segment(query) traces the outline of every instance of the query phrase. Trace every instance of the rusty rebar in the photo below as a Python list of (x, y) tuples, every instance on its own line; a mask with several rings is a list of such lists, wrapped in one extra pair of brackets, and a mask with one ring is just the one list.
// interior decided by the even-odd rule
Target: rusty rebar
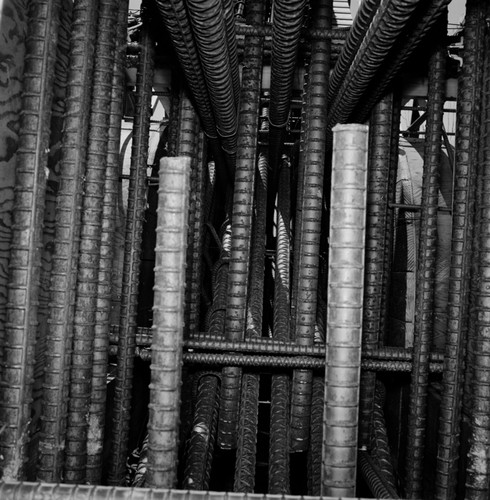
[(30, 427), (35, 345), (38, 315), (42, 237), (46, 190), (46, 174), (49, 146), (50, 123), (52, 108), (55, 59), (60, 21), (60, 1), (45, 1), (29, 4), (23, 86), (22, 108), (15, 174), (15, 183), (8, 285), (4, 344), (1, 344), (3, 365), (0, 371), (0, 409), (3, 431), (0, 435), (0, 454), (2, 458), (3, 479), (23, 479), (30, 433)]
[(62, 161), (59, 190), (57, 195), (56, 218), (57, 223), (54, 247), (49, 318), (46, 340), (45, 373), (41, 416), (41, 436), (39, 442), (39, 456), (38, 479), (45, 481), (57, 481), (61, 479), (65, 441), (67, 408), (69, 392), (69, 368), (72, 345), (77, 262), (78, 264), (82, 187), (86, 161), (89, 113), (92, 83), (95, 33), (98, 13), (98, 3), (93, 0), (77, 0), (74, 4), (66, 105), (61, 151)]
[(125, 468), (129, 430), (135, 343), (136, 321), (141, 245), (141, 237), (145, 205), (147, 159), (148, 151), (148, 134), (150, 123), (150, 105), (152, 93), (154, 57), (154, 46), (146, 27), (142, 34), (142, 48), (137, 76), (136, 109), (133, 131), (127, 216), (126, 220), (123, 274), (123, 291), (121, 299), (121, 309), (119, 335), (118, 363), (114, 404), (114, 414), (112, 430), (112, 450), (108, 473), (109, 483), (114, 485), (122, 483)]
[(414, 336), (414, 367), (411, 380), (408, 422), (405, 488), (408, 498), (418, 498), (422, 496), (423, 490), (424, 454), (425, 444), (429, 354), (431, 346), (434, 314), (435, 268), (437, 233), (437, 214), (442, 132), (443, 105), (445, 97), (445, 73), (446, 49), (443, 41), (446, 33), (446, 18), (435, 27), (434, 36), (438, 34), (429, 62), (429, 73), (426, 139), (424, 147), (424, 168), (422, 184), (421, 218), (416, 277)]
[(155, 271), (154, 317), (150, 393), (148, 431), (149, 435), (147, 484), (151, 487), (167, 488), (176, 487), (177, 475), (179, 420), (182, 354), (184, 319), (184, 292), (190, 168), (191, 159), (187, 157), (167, 158), (161, 159), (159, 176), (161, 183), (159, 189), (159, 197)]

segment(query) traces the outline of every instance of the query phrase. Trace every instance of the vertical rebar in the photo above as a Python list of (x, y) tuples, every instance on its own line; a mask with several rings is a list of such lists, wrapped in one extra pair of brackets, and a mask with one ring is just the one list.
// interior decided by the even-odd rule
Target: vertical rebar
[(365, 247), (367, 178), (368, 126), (350, 124), (334, 126), (330, 232), (328, 301), (327, 324), (327, 350), (326, 357), (322, 484), (322, 495), (355, 497), (357, 463), (358, 423), (363, 293)]
[[(249, 273), (255, 168), (262, 68), (263, 37), (247, 36), (244, 57), (245, 62), (242, 74), (242, 83), (238, 121), (238, 136), (232, 216), (231, 223), (231, 250), (229, 270), (225, 328), (227, 340), (243, 340), (245, 336), (247, 295), (249, 286)], [(235, 448), (237, 443), (237, 429), (242, 370), (234, 367), (224, 367), (222, 376), (220, 413), (218, 427), (218, 442), (222, 448)], [(255, 8), (252, 15), (255, 23), (262, 24), (264, 7)]]
[(41, 431), (39, 445), (38, 480), (57, 482), (61, 479), (65, 441), (67, 408), (69, 391), (69, 369), (72, 345), (75, 293), (78, 261), (83, 177), (85, 170), (87, 146), (89, 113), (92, 83), (94, 48), (99, 3), (94, 0), (76, 0), (74, 4), (66, 105), (61, 151), (61, 173), (56, 209), (56, 232), (51, 281), (51, 293), (46, 348), (45, 377), (43, 387), (43, 402), (41, 414)]
[(16, 162), (12, 233), (5, 329), (5, 344), (2, 348), (2, 364), (0, 386), (0, 425), (5, 426), (0, 434), (0, 448), (2, 479), (23, 479), (27, 448), (30, 437), (30, 428), (35, 341), (37, 332), (43, 219), (45, 204), (46, 178), (53, 93), (54, 71), (59, 23), (60, 1), (49, 2), (45, 0), (29, 4), (25, 62), (24, 67), (22, 107), (18, 148)]
[[(490, 206), (490, 56), (490, 37), (487, 27), (482, 51), (484, 55), (481, 119), (482, 132), (480, 136), (481, 172), (481, 197), (476, 207), (480, 220), (477, 236), (479, 241), (478, 256), (478, 285), (474, 307), (476, 315), (475, 326), (475, 336), (473, 341), (471, 393), (470, 432), (465, 497), (472, 500), (476, 499), (487, 498), (490, 487), (490, 464), (489, 459), (490, 435), (490, 324), (488, 312), (490, 305), (490, 222), (489, 218)], [(488, 24), (488, 2), (482, 2), (481, 8), (486, 11), (485, 16)]]
[(65, 450), (64, 478), (66, 482), (81, 483), (86, 481), (88, 420), (90, 403), (96, 316), (97, 296), (102, 228), (102, 216), (105, 182), (108, 134), (114, 58), (114, 35), (115, 19), (113, 12), (115, 5), (112, 0), (101, 0), (95, 47), (95, 57), (93, 77), (93, 94), (90, 109), (90, 119), (86, 170), (84, 179), (79, 254), (75, 303), (73, 337), (73, 348), (71, 362), (70, 383)]
[[(300, 243), (297, 253), (299, 271), (296, 294), (296, 318), (294, 335), (296, 343), (307, 346), (313, 344), (317, 310), (317, 296), (323, 196), (324, 170), (326, 158), (326, 138), (327, 96), (331, 46), (330, 40), (312, 40), (311, 54), (306, 91), (304, 148), (302, 152), (305, 171), (302, 201), (300, 228)], [(307, 370), (294, 370), (293, 375), (291, 403), (290, 446), (293, 451), (306, 451), (308, 447), (310, 415), (311, 411), (312, 372)], [(332, 4), (330, 0), (320, 0), (314, 10), (314, 28), (319, 29), (330, 29), (332, 21)]]
[(184, 311), (185, 267), (190, 167), (191, 159), (187, 157), (169, 158), (161, 159), (159, 177), (160, 181), (159, 194), (155, 273), (154, 317), (149, 411), (148, 472), (147, 482), (150, 487), (169, 488), (176, 488), (177, 472), (179, 417)]
[(481, 47), (484, 30), (483, 2), (479, 0), (468, 0), (466, 8), (464, 39), (463, 64), (458, 82), (455, 173), (451, 261), (448, 304), (448, 328), (446, 340), (442, 393), (440, 411), (436, 476), (435, 481), (436, 488), (435, 497), (439, 500), (453, 500), (456, 495), (457, 472), (459, 457), (462, 396), (463, 385), (465, 345), (468, 327), (470, 275), (473, 255), (472, 246), (474, 227), (476, 165), (474, 153), (478, 148), (479, 114), (481, 85), (477, 85), (478, 75), (481, 65)]
[(123, 275), (123, 291), (121, 299), (121, 310), (118, 346), (118, 360), (114, 406), (114, 416), (112, 430), (112, 451), (109, 466), (109, 484), (119, 484), (124, 478), (129, 429), (135, 345), (137, 308), (136, 304), (138, 293), (142, 229), (144, 214), (147, 170), (148, 138), (150, 122), (154, 56), (154, 47), (147, 27), (143, 27), (142, 44), (136, 84), (136, 110), (133, 128), (133, 138), (131, 158), (128, 206), (127, 212)]
[(429, 371), (429, 353), (431, 346), (434, 315), (433, 311), (435, 283), (435, 268), (437, 233), (437, 217), (439, 178), (439, 169), (441, 154), (443, 107), (445, 97), (445, 72), (446, 50), (444, 43), (446, 31), (446, 17), (436, 27), (434, 34), (440, 36), (434, 39), (433, 50), (429, 62), (428, 96), (426, 138), (424, 148), (424, 167), (422, 185), (420, 232), (416, 276), (416, 285), (413, 359), (414, 367), (412, 372), (408, 418), (405, 489), (408, 498), (420, 498), (422, 494), (426, 424), (427, 394)]
[[(279, 182), (277, 208), (277, 225), (273, 315), (273, 339), (286, 342), (290, 340), (290, 244), (291, 240), (290, 229), (290, 163), (288, 158), (283, 157), (279, 173)], [(271, 389), (271, 405), (269, 455), (269, 494), (290, 494), (289, 465), (289, 421), (290, 395), (290, 377), (288, 373), (272, 374)]]
[(128, 0), (117, 1), (114, 56), (107, 149), (106, 173), (102, 218), (101, 245), (97, 293), (96, 320), (93, 359), (93, 369), (87, 442), (87, 466), (86, 481), (91, 484), (100, 484), (102, 469), (102, 457), (106, 412), (108, 354), (114, 251), (114, 234), (116, 223), (116, 214), (119, 178), (119, 156), (124, 87), (124, 63), (126, 51)]
[[(368, 185), (366, 249), (365, 264), (366, 269), (363, 314), (363, 351), (375, 350), (378, 345), (382, 313), (382, 298), (385, 287), (383, 286), (385, 257), (386, 248), (388, 183), (390, 169), (393, 107), (392, 95), (388, 95), (376, 105), (371, 116), (370, 127), (370, 150), (368, 164)], [(374, 398), (376, 379), (376, 371), (366, 371), (361, 374), (360, 424), (360, 447), (369, 447), (374, 405)]]
[(308, 495), (320, 496), (321, 488), (322, 458), (323, 419), (325, 386), (323, 376), (319, 375), (313, 375), (312, 400), (310, 429), (310, 445), (308, 451)]

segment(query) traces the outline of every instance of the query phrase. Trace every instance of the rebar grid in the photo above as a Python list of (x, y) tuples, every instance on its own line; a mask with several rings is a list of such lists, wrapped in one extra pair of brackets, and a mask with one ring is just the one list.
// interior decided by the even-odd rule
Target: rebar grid
[[(377, 348), (381, 329), (382, 306), (383, 294), (386, 290), (384, 283), (385, 271), (384, 267), (386, 251), (388, 183), (391, 157), (392, 123), (393, 114), (392, 95), (389, 95), (377, 104), (372, 113), (370, 123), (370, 147), (368, 163), (368, 180), (366, 250), (365, 261), (366, 272), (364, 290), (363, 327), (363, 353)], [(376, 378), (374, 372), (366, 372), (361, 375), (360, 421), (360, 446), (369, 447), (373, 416)]]
[(408, 419), (405, 482), (405, 490), (408, 498), (420, 498), (423, 493), (423, 481), (426, 427), (427, 397), (429, 370), (429, 354), (431, 346), (434, 321), (435, 268), (437, 235), (437, 213), (439, 190), (439, 169), (441, 154), (443, 108), (445, 97), (445, 74), (446, 50), (444, 41), (447, 18), (440, 20), (434, 31), (433, 51), (429, 60), (429, 71), (426, 138), (424, 148), (424, 166), (422, 184), (420, 230), (416, 275), (414, 334), (414, 368), (411, 379)]
[(357, 459), (359, 394), (361, 359), (361, 340), (364, 272), (365, 216), (366, 211), (368, 127), (363, 125), (338, 125), (334, 128), (330, 236), (327, 329), (327, 353), (326, 357), (322, 479), (321, 494), (328, 496), (355, 496)]
[(79, 247), (79, 240), (81, 213), (82, 185), (86, 161), (89, 115), (86, 111), (90, 107), (93, 67), (95, 32), (98, 14), (98, 3), (93, 0), (76, 0), (73, 6), (73, 20), (71, 30), (70, 58), (63, 132), (62, 137), (60, 187), (57, 195), (56, 216), (56, 232), (54, 247), (49, 318), (46, 340), (45, 375), (43, 386), (43, 398), (41, 414), (41, 433), (39, 443), (39, 453), (38, 480), (59, 482), (62, 473), (65, 442), (67, 409), (69, 390), (69, 371), (72, 346), (75, 293)]
[(107, 388), (107, 376), (111, 302), (112, 298), (112, 280), (114, 253), (114, 237), (118, 192), (119, 158), (121, 127), (123, 108), (124, 78), (124, 61), (127, 31), (127, 15), (128, 1), (124, 0), (117, 3), (114, 56), (107, 150), (105, 189), (103, 204), (101, 241), (101, 251), (99, 269), (95, 334), (93, 358), (93, 367), (89, 423), (87, 441), (87, 468), (86, 479), (89, 484), (100, 484), (102, 469), (102, 457), (105, 428)]
[(3, 363), (0, 372), (0, 409), (3, 431), (0, 435), (0, 451), (4, 479), (23, 479), (25, 475), (24, 467), (27, 460), (27, 447), (30, 437), (30, 426), (35, 345), (38, 315), (42, 239), (46, 186), (46, 171), (48, 158), (50, 125), (52, 107), (55, 58), (60, 20), (60, 1), (42, 1), (29, 5), (22, 99), (22, 109), (15, 175), (12, 233), (10, 252), (5, 331), (1, 346)]
[[(480, 123), (482, 128), (479, 147), (481, 151), (481, 158), (479, 178), (481, 185), (481, 198), (476, 206), (480, 219), (477, 236), (479, 241), (478, 254), (478, 280), (477, 295), (475, 303), (475, 335), (473, 341), (471, 395), (470, 430), (465, 497), (472, 500), (487, 497), (490, 489), (490, 469), (488, 457), (488, 452), (490, 445), (490, 381), (489, 358), (490, 354), (489, 319), (488, 311), (490, 302), (489, 288), (490, 238), (489, 211), (490, 167), (490, 37), (487, 28), (482, 46), (484, 56), (483, 67), (482, 92), (481, 97), (482, 101)], [(488, 3), (484, 6), (482, 2), (481, 9), (486, 9), (485, 17), (487, 24), (489, 14)]]
[[(65, 450), (64, 481), (75, 483), (86, 482), (87, 444), (93, 363), (97, 302), (97, 291), (99, 284), (99, 265), (101, 253), (102, 215), (106, 176), (107, 149), (114, 63), (114, 39), (115, 19), (113, 11), (116, 4), (111, 0), (100, 1), (95, 47), (95, 56), (93, 76), (93, 92), (90, 110), (90, 118), (86, 169), (84, 176), (79, 254), (73, 328), (73, 348), (71, 360), (70, 383)], [(104, 277), (110, 287), (110, 275)]]
[(183, 333), (185, 268), (190, 172), (190, 158), (186, 157), (169, 158), (161, 159), (159, 176), (160, 180), (159, 195), (155, 272), (154, 318), (149, 411), (148, 471), (147, 482), (150, 487), (175, 487), (177, 479), (178, 439)]
[[(304, 162), (304, 170), (300, 213), (301, 219), (298, 223), (300, 233), (299, 240), (299, 247), (295, 248), (296, 258), (298, 262), (298, 279), (295, 292), (295, 315), (294, 334), (296, 343), (300, 345), (312, 345), (314, 341), (314, 333), (317, 320), (317, 303), (320, 242), (322, 223), (324, 171), (326, 159), (326, 133), (328, 76), (330, 64), (330, 40), (313, 40), (307, 80), (304, 113), (305, 121), (302, 148), (300, 152), (300, 161)], [(306, 451), (308, 447), (312, 384), (312, 373), (297, 371), (293, 375), (291, 397), (290, 446), (293, 451)], [(313, 12), (315, 29), (330, 28), (332, 23), (332, 5), (329, 0), (317, 3)]]
[(136, 109), (133, 127), (133, 136), (126, 222), (123, 273), (123, 292), (121, 298), (121, 309), (118, 346), (118, 362), (116, 379), (112, 433), (112, 450), (108, 474), (108, 483), (114, 485), (121, 484), (124, 477), (129, 429), (133, 372), (135, 347), (137, 303), (141, 246), (141, 236), (143, 223), (145, 204), (147, 157), (148, 153), (148, 135), (150, 120), (154, 57), (154, 46), (146, 27), (142, 34), (142, 47), (136, 85)]
[(481, 85), (478, 85), (477, 77), (480, 67), (482, 37), (484, 32), (483, 2), (476, 0), (468, 0), (466, 8), (464, 39), (463, 64), (458, 82), (455, 178), (454, 191), (452, 241), (448, 305), (448, 323), (439, 424), (435, 499), (440, 500), (453, 500), (456, 495), (457, 471), (459, 458), (461, 414), (464, 368), (465, 345), (468, 327), (470, 281), (474, 232), (475, 188), (477, 167), (473, 153), (478, 147), (479, 114)]

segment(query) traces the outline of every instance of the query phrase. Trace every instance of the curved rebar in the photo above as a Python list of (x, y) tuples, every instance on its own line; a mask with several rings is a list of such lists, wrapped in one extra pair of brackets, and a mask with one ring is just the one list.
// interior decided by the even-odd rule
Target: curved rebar
[[(366, 270), (364, 294), (363, 323), (363, 352), (376, 349), (378, 345), (382, 313), (381, 307), (383, 294), (386, 290), (383, 285), (386, 246), (388, 184), (391, 154), (391, 132), (393, 111), (392, 102), (392, 96), (388, 96), (375, 107), (371, 116), (370, 127), (370, 147), (368, 175), (367, 222), (365, 266)], [(376, 378), (372, 371), (361, 374), (360, 422), (360, 446), (369, 447), (373, 415)]]
[(327, 121), (329, 128), (337, 123), (344, 123), (349, 119), (352, 112), (380, 67), (386, 59), (396, 41), (409, 21), (420, 0), (394, 0), (381, 3), (346, 74), (338, 91), (332, 99)]
[(424, 168), (422, 186), (420, 233), (416, 279), (417, 286), (415, 301), (414, 342), (414, 369), (412, 373), (408, 419), (405, 491), (409, 498), (421, 498), (423, 491), (422, 487), (424, 464), (423, 459), (425, 446), (429, 353), (432, 341), (436, 246), (437, 238), (437, 216), (439, 181), (439, 168), (441, 153), (443, 106), (445, 95), (445, 72), (446, 50), (443, 42), (446, 32), (445, 22), (437, 26), (438, 42), (434, 41), (434, 47), (429, 63), (428, 97), (426, 138), (424, 150)]
[(91, 0), (79, 0), (74, 3), (68, 79), (67, 83), (66, 106), (61, 151), (61, 164), (60, 187), (57, 195), (56, 216), (56, 234), (54, 246), (49, 318), (46, 340), (45, 368), (39, 449), (38, 479), (45, 481), (57, 481), (61, 480), (65, 442), (67, 409), (69, 390), (69, 370), (73, 332), (73, 322), (81, 213), (82, 186), (86, 160), (89, 114), (93, 68), (94, 44), (98, 12), (98, 2)]
[[(288, 158), (283, 157), (279, 175), (279, 183), (277, 207), (277, 221), (276, 252), (274, 282), (273, 326), (273, 339), (279, 341), (290, 341), (290, 323), (289, 319), (290, 311), (290, 200), (290, 163)], [(272, 375), (271, 388), (271, 399), (270, 422), (268, 491), (272, 494), (288, 494), (290, 490), (289, 469), (289, 424), (290, 392), (290, 379), (289, 374)]]
[[(490, 205), (490, 178), (489, 174), (490, 160), (490, 58), (489, 54), (490, 46), (490, 40), (487, 27), (482, 49), (484, 56), (481, 101), (481, 124), (482, 128), (479, 146), (481, 153), (481, 162), (479, 166), (479, 182), (481, 179), (481, 197), (476, 207), (479, 214), (480, 220), (477, 235), (479, 241), (478, 256), (478, 266), (476, 300), (474, 304), (475, 312), (475, 333), (472, 342), (473, 351), (472, 356), (471, 402), (469, 448), (467, 456), (466, 482), (465, 497), (472, 500), (486, 497), (490, 488), (490, 469), (488, 457), (488, 452), (490, 445), (490, 421), (489, 416), (490, 376), (489, 372), (490, 352), (490, 346), (488, 309), (490, 304), (489, 283), (490, 269), (489, 265), (490, 261), (489, 243), (490, 239), (490, 226), (488, 217)], [(481, 8), (486, 10), (486, 23), (490, 12), (487, 4)]]
[(38, 313), (43, 219), (45, 206), (46, 179), (52, 106), (55, 59), (58, 37), (60, 6), (60, 0), (52, 2), (45, 0), (29, 4), (25, 60), (23, 82), (22, 109), (15, 175), (12, 233), (10, 252), (9, 272), (4, 343), (1, 347), (3, 364), (0, 373), (0, 424), (4, 430), (0, 434), (0, 455), (2, 459), (3, 479), (22, 479), (24, 475), (24, 466), (27, 459), (27, 447), (30, 437), (30, 427), (35, 341), (38, 322)]
[(118, 362), (116, 378), (112, 435), (112, 450), (108, 474), (108, 482), (113, 485), (120, 484), (124, 477), (129, 429), (136, 329), (136, 322), (141, 246), (141, 237), (145, 205), (146, 180), (148, 147), (148, 132), (150, 124), (151, 101), (153, 77), (154, 51), (153, 43), (146, 27), (142, 35), (142, 47), (137, 75), (136, 110), (133, 128), (133, 138), (131, 158), (128, 205), (126, 223), (123, 274), (123, 292), (121, 298), (121, 310), (118, 345)]
[(357, 460), (359, 391), (361, 360), (361, 343), (364, 266), (365, 221), (367, 190), (367, 170), (368, 126), (352, 125), (337, 125), (334, 129), (330, 231), (328, 304), (327, 323), (327, 349), (325, 378), (326, 390), (324, 412), (322, 483), (322, 495), (355, 497)]
[[(240, 98), (240, 80), (236, 32), (235, 0), (222, 0), (226, 33), (226, 38), (231, 75), (235, 108), (238, 110)], [(245, 41), (245, 47), (247, 47), (247, 41)], [(247, 57), (244, 52), (244, 57)]]
[(102, 216), (106, 176), (107, 147), (114, 62), (114, 37), (115, 19), (113, 11), (116, 3), (112, 0), (100, 1), (95, 48), (95, 56), (93, 78), (93, 94), (91, 103), (87, 158), (87, 163), (84, 179), (78, 268), (73, 327), (73, 348), (71, 360), (70, 383), (65, 449), (65, 459), (64, 478), (66, 482), (81, 483), (86, 481), (88, 421), (90, 404), (97, 303), (97, 291), (99, 284), (99, 267), (101, 252)]
[[(305, 126), (303, 150), (300, 154), (305, 167), (301, 214), (301, 219), (299, 223), (300, 243), (296, 253), (299, 271), (295, 299), (296, 303), (294, 333), (296, 342), (300, 345), (312, 345), (314, 341), (314, 334), (317, 312), (317, 298), (320, 244), (323, 198), (324, 170), (326, 159), (326, 133), (328, 76), (330, 64), (330, 40), (312, 40), (304, 113), (305, 117)], [(293, 375), (291, 403), (291, 418), (290, 422), (291, 442), (290, 446), (293, 451), (306, 451), (308, 447), (312, 383), (312, 373), (296, 371)], [(332, 19), (332, 2), (323, 0), (314, 11), (314, 26), (318, 29), (331, 27)]]
[(160, 181), (159, 194), (155, 273), (154, 317), (150, 393), (148, 431), (149, 435), (147, 484), (151, 487), (167, 488), (176, 486), (177, 476), (178, 439), (183, 334), (185, 267), (190, 169), (191, 158), (186, 157), (167, 158), (161, 160), (159, 176)]
[[(231, 229), (231, 250), (228, 277), (225, 330), (227, 340), (244, 340), (246, 328), (246, 311), (249, 276), (253, 205), (254, 184), (262, 67), (262, 39), (255, 37), (248, 37), (246, 46), (240, 98), (240, 106), (238, 122), (238, 138)], [(241, 382), (241, 370), (228, 366), (223, 371), (221, 388), (222, 392), (218, 430), (218, 442), (222, 448), (236, 448), (238, 412)], [(263, 15), (263, 9), (254, 13), (254, 19), (261, 24)]]
[(378, 499), (397, 499), (399, 497), (395, 490), (385, 480), (384, 475), (376, 465), (374, 461), (365, 450), (359, 450), (359, 465), (362, 475), (373, 495)]

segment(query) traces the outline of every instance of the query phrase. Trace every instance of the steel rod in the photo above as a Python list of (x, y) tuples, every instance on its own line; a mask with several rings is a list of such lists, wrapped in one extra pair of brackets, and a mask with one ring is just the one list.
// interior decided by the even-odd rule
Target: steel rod
[(439, 169), (441, 158), (441, 147), (443, 110), (445, 87), (445, 72), (446, 50), (443, 40), (446, 30), (446, 18), (435, 27), (433, 50), (429, 62), (429, 73), (426, 141), (424, 147), (424, 168), (422, 184), (421, 216), (416, 278), (414, 333), (414, 367), (411, 380), (408, 422), (405, 487), (408, 498), (419, 498), (423, 493), (424, 452), (425, 448), (429, 352), (431, 347), (434, 317), (435, 267), (437, 235), (437, 208), (439, 192)]
[(161, 181), (159, 196), (155, 272), (155, 280), (154, 317), (149, 412), (148, 430), (149, 434), (147, 483), (151, 487), (176, 487), (177, 476), (178, 438), (183, 334), (185, 266), (190, 174), (190, 158), (184, 157), (168, 158), (161, 159), (159, 177)]
[(322, 496), (355, 496), (357, 463), (359, 392), (361, 360), (361, 342), (364, 270), (365, 220), (366, 215), (368, 127), (363, 125), (337, 125), (334, 130), (330, 232), (328, 301), (327, 324), (327, 353), (326, 357), (322, 481)]
[(73, 18), (71, 33), (70, 57), (63, 133), (62, 137), (60, 187), (57, 195), (56, 216), (56, 233), (54, 245), (50, 306), (46, 343), (45, 372), (40, 428), (38, 479), (45, 481), (57, 481), (61, 480), (64, 456), (67, 409), (69, 390), (69, 370), (72, 345), (77, 262), (78, 264), (83, 176), (85, 172), (88, 134), (88, 125), (93, 67), (95, 31), (97, 23), (98, 3), (93, 0), (76, 0), (73, 6)]
[(0, 385), (0, 411), (3, 431), (0, 435), (0, 452), (4, 479), (24, 479), (25, 467), (28, 457), (27, 452), (31, 431), (30, 427), (36, 332), (37, 327), (40, 285), (42, 234), (46, 193), (46, 172), (48, 160), (50, 125), (52, 109), (55, 58), (60, 20), (60, 1), (44, 1), (30, 4), (27, 12), (28, 16), (21, 117), (16, 162), (12, 229), (6, 311), (5, 333), (0, 345), (2, 362)]
[[(326, 134), (328, 78), (330, 66), (330, 40), (312, 40), (311, 54), (306, 85), (305, 107), (304, 111), (305, 125), (303, 151), (299, 150), (305, 167), (301, 212), (299, 246), (296, 252), (299, 267), (297, 286), (295, 293), (295, 313), (294, 336), (297, 343), (301, 345), (312, 345), (314, 340), (314, 332), (317, 319), (317, 305), (320, 241), (322, 228), (323, 191), (326, 156)], [(309, 425), (311, 409), (312, 373), (297, 371), (293, 375), (291, 395), (291, 413), (290, 426), (291, 450), (298, 451), (307, 451), (309, 438)], [(318, 29), (330, 29), (332, 22), (332, 4), (328, 1), (322, 1), (314, 11), (314, 26)]]
[(102, 219), (103, 203), (105, 192), (107, 149), (114, 63), (114, 36), (115, 20), (114, 13), (115, 3), (111, 0), (100, 1), (95, 48), (95, 56), (93, 76), (93, 93), (90, 111), (90, 119), (86, 169), (84, 177), (78, 270), (73, 328), (73, 350), (71, 358), (70, 385), (65, 450), (65, 461), (64, 478), (66, 482), (81, 483), (86, 481), (88, 420), (92, 388), (93, 367), (97, 300), (97, 289), (99, 285), (99, 268), (101, 253)]
[(129, 430), (136, 328), (136, 321), (142, 230), (145, 204), (147, 157), (148, 153), (148, 134), (150, 122), (150, 106), (153, 80), (154, 46), (146, 27), (143, 32), (142, 48), (137, 76), (136, 116), (133, 125), (133, 141), (132, 145), (128, 205), (126, 221), (123, 273), (123, 292), (121, 298), (121, 309), (118, 347), (118, 365), (117, 369), (112, 432), (112, 451), (109, 465), (108, 480), (111, 485), (120, 484), (124, 477)]
[(477, 166), (472, 152), (478, 149), (479, 109), (481, 87), (477, 85), (477, 76), (481, 65), (480, 60), (482, 52), (481, 47), (484, 22), (483, 3), (478, 0), (467, 1), (464, 34), (463, 64), (458, 82), (458, 98), (457, 105), (455, 183), (454, 188), (452, 243), (448, 306), (449, 317), (444, 365), (438, 440), (437, 464), (435, 483), (436, 487), (435, 498), (439, 500), (452, 500), (456, 497), (457, 471), (459, 458), (461, 414), (464, 371), (464, 359), (468, 325), (471, 265), (473, 257), (472, 247), (474, 223), (476, 170)]

